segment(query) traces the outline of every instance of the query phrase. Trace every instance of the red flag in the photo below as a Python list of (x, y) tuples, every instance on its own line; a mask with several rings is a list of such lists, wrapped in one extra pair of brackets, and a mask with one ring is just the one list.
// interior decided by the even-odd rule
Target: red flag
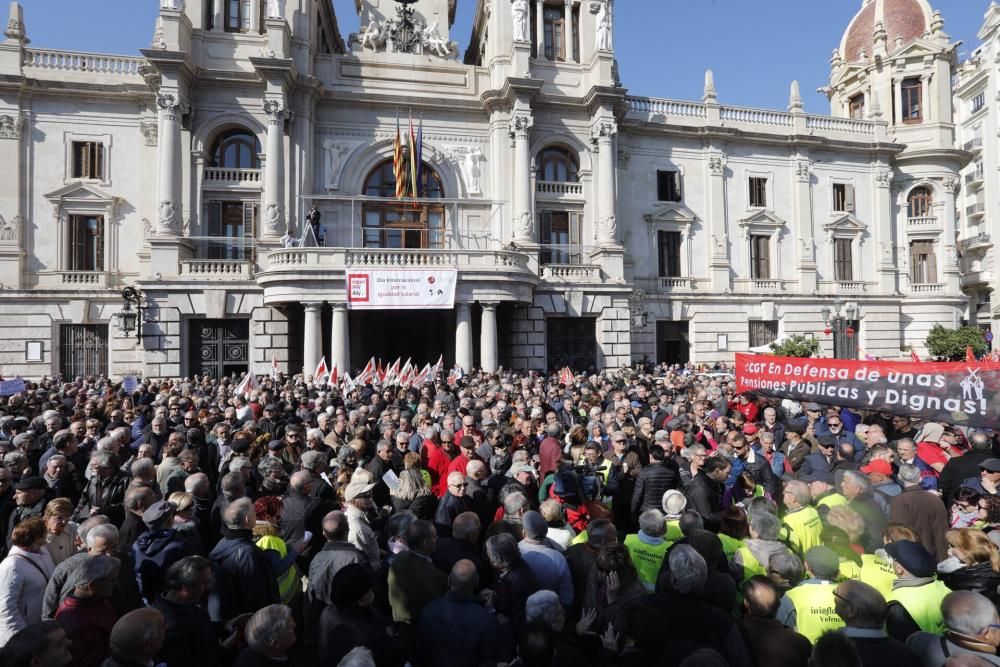
[(379, 359), (377, 363), (377, 371), (376, 369), (377, 380), (380, 385), (384, 381), (386, 372), (382, 364), (381, 359)]
[(334, 366), (331, 374), (329, 380), (328, 384), (331, 386), (336, 387), (338, 383), (338, 367)]
[(976, 357), (974, 353), (971, 345), (966, 347), (966, 363), (976, 363), (977, 361)]
[(329, 374), (329, 369), (326, 363), (325, 355), (320, 361), (315, 370), (313, 374), (314, 384), (320, 384), (323, 379)]
[(373, 356), (366, 365), (360, 375), (355, 378), (355, 382), (359, 383), (363, 385), (367, 384), (375, 371), (376, 367), (375, 359)]
[(258, 389), (258, 384), (255, 376), (253, 372), (248, 372), (236, 388), (235, 391), (235, 395), (249, 396), (252, 391)]
[(559, 376), (559, 382), (567, 387), (575, 383), (575, 378), (571, 370), (566, 366), (561, 372)]
[(921, 360), (915, 351), (911, 350), (910, 354), (912, 362), (920, 362)]
[(437, 376), (443, 369), (443, 354), (441, 354), (437, 362), (431, 370), (430, 380), (436, 380)]

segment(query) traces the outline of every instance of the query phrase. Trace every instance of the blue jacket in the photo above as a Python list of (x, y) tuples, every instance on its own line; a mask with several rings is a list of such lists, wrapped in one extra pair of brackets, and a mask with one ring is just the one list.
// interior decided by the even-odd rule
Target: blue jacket
[(266, 556), (251, 540), (252, 531), (223, 528), (223, 538), (213, 549), (209, 556), (214, 566), (216, 585), (211, 595), (210, 609), (214, 620), (227, 620), (244, 613), (253, 613), (265, 606), (280, 602), (276, 576), (271, 569)]
[(462, 592), (449, 591), (445, 596), (428, 604), (420, 614), (417, 633), (420, 638), (419, 651), (415, 664), (419, 667), (475, 667), (479, 665), (506, 662), (511, 658), (508, 647), (512, 644), (507, 627), (501, 624), (493, 613), (487, 611), (476, 597)]
[(155, 601), (164, 585), (166, 571), (172, 564), (188, 555), (185, 541), (180, 538), (174, 528), (155, 531), (147, 531), (138, 537), (132, 548), (136, 581), (140, 592), (150, 605)]

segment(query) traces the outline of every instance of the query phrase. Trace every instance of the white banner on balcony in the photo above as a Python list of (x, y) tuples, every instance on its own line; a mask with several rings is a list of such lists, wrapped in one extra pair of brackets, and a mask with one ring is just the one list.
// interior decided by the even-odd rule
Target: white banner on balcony
[(346, 275), (349, 308), (354, 310), (369, 309), (453, 309), (457, 280), (457, 269), (429, 269), (349, 269)]

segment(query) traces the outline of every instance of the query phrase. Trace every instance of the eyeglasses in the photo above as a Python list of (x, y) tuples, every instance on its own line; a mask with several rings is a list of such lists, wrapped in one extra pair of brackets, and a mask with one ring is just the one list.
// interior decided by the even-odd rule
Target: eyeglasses
[(458, 489), (463, 489), (468, 487), (468, 483), (463, 483), (459, 484), (453, 484), (449, 485), (450, 487)]
[(842, 595), (837, 592), (836, 588), (833, 592), (833, 596), (838, 599), (847, 604), (853, 605), (852, 601), (851, 601)]

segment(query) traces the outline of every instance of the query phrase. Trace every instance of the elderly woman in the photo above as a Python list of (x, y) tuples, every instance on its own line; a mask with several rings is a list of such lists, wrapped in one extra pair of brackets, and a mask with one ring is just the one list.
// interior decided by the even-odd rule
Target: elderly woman
[(291, 605), (301, 593), (300, 574), (294, 562), (307, 545), (303, 542), (297, 543), (291, 550), (280, 536), (279, 526), (284, 506), (280, 498), (273, 496), (266, 496), (257, 500), (254, 504), (257, 522), (253, 530), (257, 547), (263, 551), (271, 567), (271, 571), (277, 578), (279, 594), (283, 603)]
[(409, 467), (399, 473), (399, 487), (390, 491), (391, 500), (394, 512), (408, 510), (414, 513), (418, 518), (432, 521), (436, 512), (438, 501), (420, 471)]
[(196, 509), (194, 495), (187, 492), (175, 492), (169, 496), (168, 500), (176, 506), (172, 528), (177, 531), (179, 538), (185, 541), (187, 545), (186, 553), (204, 556), (206, 551), (195, 516)]
[(41, 621), (42, 602), (47, 583), (52, 574), (54, 567), (51, 556), (46, 548), (46, 527), (44, 518), (37, 517), (20, 522), (12, 531), (11, 539), (13, 545), (7, 557), (0, 561), (0, 646), (5, 645), (15, 633), (27, 626)]
[(75, 554), (75, 541), (79, 525), (71, 520), (73, 507), (67, 498), (55, 498), (47, 503), (43, 515), (46, 531), (46, 548), (52, 560), (54, 566)]
[(597, 617), (592, 630), (602, 635), (610, 624), (620, 629), (624, 624), (624, 613), (627, 608), (640, 598), (645, 596), (647, 592), (632, 562), (628, 548), (621, 544), (612, 544), (601, 547), (595, 562), (596, 566), (590, 573), (583, 594), (583, 609), (596, 609)]
[(952, 590), (967, 590), (981, 593), (996, 604), (1000, 600), (997, 591), (1000, 580), (1000, 550), (982, 530), (965, 528), (949, 530), (945, 536), (949, 546), (948, 553), (950, 557), (938, 565), (939, 578)]

